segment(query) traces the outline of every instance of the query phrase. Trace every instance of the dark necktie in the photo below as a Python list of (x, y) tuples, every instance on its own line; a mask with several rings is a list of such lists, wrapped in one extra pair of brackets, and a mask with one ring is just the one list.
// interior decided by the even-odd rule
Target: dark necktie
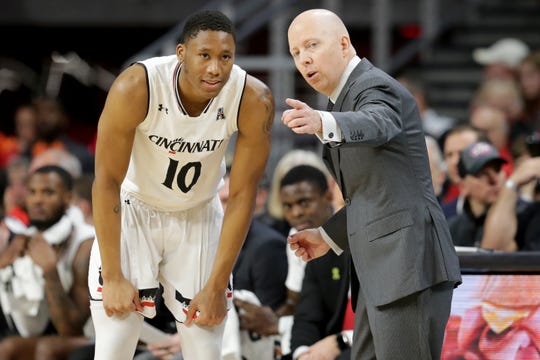
[(329, 98), (328, 102), (326, 111), (327, 110), (328, 111), (332, 111), (334, 104)]

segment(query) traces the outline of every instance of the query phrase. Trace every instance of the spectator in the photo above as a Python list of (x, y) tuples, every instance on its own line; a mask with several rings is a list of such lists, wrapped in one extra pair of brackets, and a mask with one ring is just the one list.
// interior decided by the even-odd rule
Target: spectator
[(85, 222), (93, 226), (92, 203), (92, 186), (94, 177), (90, 174), (82, 174), (81, 177), (74, 179), (73, 199), (72, 203), (80, 209), (84, 218)]
[(352, 342), (352, 333), (354, 321), (354, 314), (348, 299), (350, 300), (349, 289), (349, 263), (348, 256), (338, 256), (331, 251), (322, 257), (309, 262), (306, 266), (300, 296), (300, 300), (295, 309), (291, 340), (292, 359), (310, 359), (317, 355), (322, 359), (333, 359), (346, 360), (350, 359), (350, 346)]
[(466, 147), (461, 153), (458, 165), (459, 174), (462, 179), (461, 187), (464, 197), (463, 212), (449, 219), (448, 223), (454, 244), (457, 246), (471, 246), (480, 247), (483, 234), (483, 230), (486, 214), (490, 206), (495, 202), (506, 179), (505, 173), (502, 169), (502, 165), (506, 162), (492, 145), (486, 142), (476, 142)]
[(56, 165), (60, 166), (70, 173), (71, 176), (75, 179), (79, 178), (82, 174), (82, 166), (78, 158), (71, 153), (67, 149), (59, 148), (49, 148), (40, 153), (34, 157), (30, 163), (29, 171), (31, 172), (40, 167), (47, 165)]
[[(332, 204), (333, 196), (328, 184), (328, 178), (322, 170), (310, 165), (299, 165), (290, 169), (283, 177), (281, 181), (279, 194), (283, 209), (283, 213), (293, 232), (307, 228), (321, 225), (332, 216), (334, 210)], [(243, 311), (240, 316), (242, 326), (264, 335), (280, 335), (283, 355), (290, 353), (289, 344), (290, 332), (292, 324), (292, 319), (290, 315), (294, 314), (296, 303), (298, 302), (304, 274), (305, 263), (300, 260), (288, 249), (289, 269), (285, 284), (288, 290), (287, 302), (274, 312), (268, 307), (254, 306), (238, 300), (234, 303)]]
[[(285, 303), (286, 296), (285, 280), (288, 268), (287, 264), (286, 243), (285, 236), (256, 219), (252, 219), (248, 232), (233, 269), (233, 278), (234, 298), (252, 302), (257, 305), (268, 306), (273, 312)], [(240, 339), (243, 358), (249, 360), (274, 358), (274, 348), (273, 337), (261, 338), (261, 335), (268, 335), (244, 328), (240, 321)], [(229, 178), (227, 174), (224, 178), (224, 185), (218, 193), (224, 209), (226, 209), (229, 192)]]
[[(233, 289), (239, 289), (248, 290), (254, 293), (262, 304), (269, 306), (275, 310), (285, 301), (286, 291), (284, 284), (287, 271), (286, 244), (286, 240), (284, 236), (268, 226), (255, 219), (253, 219), (233, 270)], [(224, 178), (224, 185), (219, 192), (219, 196), (223, 206), (226, 210), (229, 190), (229, 178), (227, 174)], [(266, 254), (262, 258), (260, 254)]]
[(508, 124), (509, 130), (508, 140), (511, 142), (520, 135), (530, 133), (531, 129), (524, 121), (524, 102), (517, 83), (515, 80), (508, 80), (492, 79), (482, 83), (475, 93), (471, 103), (471, 113), (476, 107), (487, 106), (501, 110), (505, 115), (506, 120)]
[(0, 167), (5, 168), (13, 158), (20, 156), (27, 158), (30, 158), (31, 154), (30, 149), (36, 139), (36, 129), (37, 115), (36, 110), (32, 104), (23, 104), (18, 107), (15, 110), (13, 118), (15, 126), (15, 136), (8, 136), (0, 133)]
[(429, 98), (421, 81), (410, 76), (405, 75), (398, 78), (398, 81), (404, 85), (412, 94), (416, 101), (421, 118), (424, 132), (439, 141), (441, 141), (445, 133), (456, 124), (456, 119), (438, 114), (430, 105)]
[(11, 160), (7, 168), (7, 186), (4, 192), (3, 201), (6, 216), (9, 216), (17, 219), (28, 226), (29, 222), (25, 207), (25, 198), (27, 193), (26, 188), (26, 182), (28, 174), (29, 165), (28, 160), (24, 157), (18, 157), (12, 160)]
[(272, 219), (269, 215), (267, 210), (267, 206), (270, 192), (270, 186), (269, 179), (266, 173), (262, 178), (258, 185), (256, 197), (255, 201), (255, 205), (253, 217), (254, 218), (263, 223), (270, 226), (273, 224)]
[[(514, 251), (519, 250), (540, 251), (540, 157), (536, 156), (522, 162), (512, 174), (505, 183), (498, 198), (489, 211), (485, 223), (485, 229), (481, 247), (503, 251)], [(532, 202), (524, 206), (520, 203), (519, 188), (529, 183), (535, 184), (535, 197)]]
[(485, 137), (483, 133), (473, 127), (469, 124), (463, 124), (456, 127), (449, 131), (445, 139), (443, 150), (444, 158), (447, 169), (447, 178), (448, 185), (446, 185), (442, 199), (442, 205), (443, 211), (447, 219), (448, 219), (460, 212), (461, 206), (463, 202), (463, 197), (459, 198), (461, 178), (458, 171), (458, 164), (461, 151), (469, 145), (477, 141), (483, 140)]
[(69, 120), (59, 101), (51, 98), (43, 97), (37, 97), (34, 102), (37, 112), (37, 121), (38, 139), (31, 149), (33, 158), (49, 148), (64, 149), (71, 153), (80, 160), (83, 173), (94, 173), (94, 157), (89, 151), (87, 146), (69, 137), (66, 131), (68, 126)]
[(437, 142), (432, 136), (425, 135), (427, 150), (429, 160), (430, 168), (431, 175), (434, 192), (440, 203), (441, 201), (441, 197), (445, 180), (446, 180), (446, 167), (443, 159), (442, 152)]
[(488, 106), (481, 106), (474, 109), (471, 114), (470, 121), (471, 125), (477, 129), (484, 132), (489, 141), (498, 151), (501, 157), (505, 159), (506, 163), (503, 165), (503, 169), (508, 176), (513, 172), (513, 160), (510, 148), (509, 139), (509, 126), (504, 112), (496, 108)]
[[(288, 152), (280, 159), (275, 168), (273, 174), (267, 207), (269, 216), (273, 219), (273, 227), (277, 229), (285, 235), (288, 235), (290, 227), (284, 218), (283, 210), (280, 198), (280, 182), (284, 175), (292, 168), (299, 165), (311, 165), (319, 169), (325, 173), (329, 180), (331, 189), (335, 187), (331, 184), (336, 182), (331, 177), (321, 159), (315, 152), (300, 149), (296, 149)], [(335, 197), (339, 199), (340, 195)]]
[(478, 48), (473, 50), (473, 59), (479, 64), (483, 66), (483, 75), (485, 79), (507, 79), (516, 80), (517, 68), (524, 57), (528, 55), (529, 51), (529, 47), (521, 40), (513, 38), (502, 38), (497, 41), (487, 48)]
[(519, 81), (525, 103), (525, 122), (536, 131), (540, 131), (540, 51), (536, 51), (536, 52), (529, 54), (522, 62), (520, 66), (519, 77)]
[[(1, 306), (9, 327), (4, 330), (6, 336), (0, 343), (0, 353), (3, 359), (33, 358), (41, 336), (52, 334), (64, 336), (76, 336), (83, 335), (83, 328), (89, 317), (89, 302), (87, 288), (87, 279), (89, 258), (94, 232), (90, 226), (72, 222), (66, 213), (70, 203), (72, 194), (72, 178), (65, 170), (56, 166), (47, 166), (37, 169), (29, 176), (26, 203), (31, 227), (27, 227), (13, 219), (6, 218), (5, 223), (9, 229), (8, 238), (0, 242), (4, 244), (0, 254), (0, 266), (2, 283), (0, 289)], [(70, 349), (65, 349), (65, 356)]]

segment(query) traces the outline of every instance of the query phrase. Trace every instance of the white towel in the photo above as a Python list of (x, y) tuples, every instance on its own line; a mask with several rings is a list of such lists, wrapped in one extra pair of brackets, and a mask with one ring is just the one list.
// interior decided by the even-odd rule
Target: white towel
[[(275, 348), (280, 342), (280, 335), (263, 336), (244, 330), (240, 330), (240, 336), (243, 358), (249, 360), (275, 360)], [(256, 295), (252, 292), (247, 290), (234, 290), (234, 298), (257, 305), (261, 305), (260, 301)], [(242, 310), (238, 313), (242, 315)]]
[[(0, 278), (2, 289), (10, 290), (13, 299), (12, 304), (4, 304), (6, 297), (3, 297), (2, 308), (6, 311), (5, 306), (12, 311), (14, 310), (19, 311), (26, 315), (32, 316), (36, 316), (39, 309), (40, 303), (44, 298), (44, 282), (42, 269), (34, 263), (30, 256), (26, 255), (18, 258), (13, 262), (11, 267), (0, 269)], [(43, 232), (43, 236), (48, 243), (54, 245), (59, 244), (67, 240), (71, 233), (73, 228), (72, 222), (65, 214), (58, 222)], [(11, 232), (17, 235), (24, 235), (30, 237), (38, 233), (35, 227), (27, 227), (21, 222), (14, 218), (7, 217), (5, 220), (6, 225)]]

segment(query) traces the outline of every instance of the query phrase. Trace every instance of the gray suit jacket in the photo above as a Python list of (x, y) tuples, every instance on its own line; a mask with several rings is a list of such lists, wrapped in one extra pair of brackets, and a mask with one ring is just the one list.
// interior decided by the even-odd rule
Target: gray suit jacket
[(433, 191), (424, 135), (418, 110), (414, 98), (399, 82), (375, 67), (364, 57), (350, 76), (332, 109), (332, 113), (343, 133), (344, 142), (336, 146), (327, 144), (323, 151), (323, 159), (342, 190), (347, 205), (323, 226), (328, 235), (342, 248), (349, 248), (351, 253), (360, 285), (368, 301), (377, 306), (386, 304), (439, 283), (448, 281), (459, 283), (461, 279), (459, 263), (444, 216)]

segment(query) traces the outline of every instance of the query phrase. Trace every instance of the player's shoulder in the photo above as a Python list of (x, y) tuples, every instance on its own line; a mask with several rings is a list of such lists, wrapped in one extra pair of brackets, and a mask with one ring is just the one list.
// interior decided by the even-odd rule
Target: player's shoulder
[(246, 76), (246, 91), (248, 91), (259, 94), (269, 93), (271, 96), (271, 91), (267, 84), (266, 85), (263, 81), (248, 73)]
[(147, 80), (146, 71), (143, 65), (139, 63), (134, 63), (122, 71), (115, 80), (111, 89), (112, 90), (118, 92), (131, 92), (135, 89), (146, 89), (147, 85)]
[(260, 105), (271, 106), (273, 109), (274, 100), (272, 92), (268, 86), (264, 82), (257, 78), (247, 73), (245, 88), (243, 98), (243, 104), (254, 106)]

